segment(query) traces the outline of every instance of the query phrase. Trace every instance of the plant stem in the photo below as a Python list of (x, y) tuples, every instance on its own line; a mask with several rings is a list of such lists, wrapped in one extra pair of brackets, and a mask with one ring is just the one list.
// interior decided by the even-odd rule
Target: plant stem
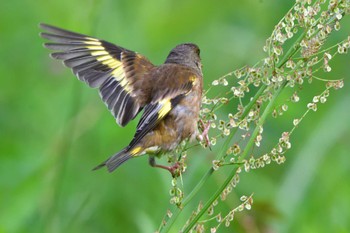
[[(284, 84), (280, 86), (278, 90), (274, 93), (273, 97), (265, 109), (254, 130), (241, 156), (239, 162), (242, 162), (247, 156), (250, 150), (254, 144), (255, 139), (259, 132), (259, 128), (263, 125), (268, 115), (271, 111), (274, 105), (276, 100), (280, 93), (283, 89), (286, 83), (286, 81)], [(200, 218), (208, 209), (212, 204), (219, 196), (231, 181), (240, 166), (238, 166), (233, 169), (232, 170), (228, 177), (224, 182), (220, 188), (211, 197), (203, 207), (190, 222), (188, 226), (185, 228), (183, 232), (186, 233), (190, 231), (194, 226)]]
[[(212, 167), (205, 173), (205, 174), (195, 187), (192, 190), (183, 201), (182, 209), (176, 208), (173, 205), (170, 209), (173, 215), (169, 220), (165, 226), (164, 228), (160, 227), (158, 232), (169, 232), (170, 229), (176, 220), (179, 215), (186, 206), (193, 198), (199, 191), (203, 186), (210, 176), (214, 171)], [(248, 114), (250, 110), (253, 106), (258, 98), (259, 98), (266, 88), (266, 84), (260, 87), (260, 88), (253, 98), (245, 108), (241, 117), (241, 119), (244, 119)], [(232, 132), (225, 141), (220, 152), (218, 154), (217, 159), (221, 159), (226, 153), (226, 151), (230, 143), (238, 128), (234, 128)]]
[[(192, 190), (184, 200), (183, 205), (181, 209), (172, 206), (170, 210), (173, 214), (172, 218), (170, 218), (164, 228), (160, 227), (159, 232), (169, 232), (169, 231), (182, 211), (186, 206), (200, 190), (214, 171), (212, 166), (205, 174), (196, 186)], [(277, 66), (279, 69), (300, 49), (300, 43), (307, 33), (304, 31), (297, 39), (292, 47), (290, 48)], [(245, 108), (241, 117), (241, 120), (245, 118), (257, 100), (265, 90), (267, 86), (266, 85), (262, 85), (251, 101), (248, 104)], [(203, 208), (209, 208), (211, 204), (217, 197), (231, 180), (236, 173), (238, 167), (234, 168), (225, 182), (221, 187), (209, 200)], [(233, 137), (237, 133), (238, 128), (234, 128), (231, 133), (225, 141), (220, 152), (218, 154), (217, 159), (221, 159), (225, 154), (228, 147)], [(246, 150), (242, 153), (244, 154), (247, 153), (253, 144), (255, 136), (257, 136), (253, 134), (251, 138), (251, 145), (247, 144)], [(197, 221), (206, 210), (199, 213), (196, 217)], [(258, 133), (259, 127), (256, 127), (254, 132)], [(265, 110), (264, 115), (267, 109), (273, 101), (271, 101)], [(192, 227), (195, 223), (193, 220), (191, 221)], [(279, 93), (280, 89), (275, 93)], [(192, 229), (187, 227), (186, 229)]]
[(279, 68), (280, 68), (295, 54), (300, 48), (300, 43), (305, 36), (306, 35), (306, 31), (304, 31), (297, 39), (294, 43), (294, 45), (290, 47), (290, 48), (285, 55), (282, 60), (277, 66)]

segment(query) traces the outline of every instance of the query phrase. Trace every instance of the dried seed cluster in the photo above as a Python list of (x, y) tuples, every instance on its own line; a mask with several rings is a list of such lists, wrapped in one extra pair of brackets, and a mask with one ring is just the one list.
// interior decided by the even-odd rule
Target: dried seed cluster
[[(350, 0), (296, 0), (294, 5), (276, 26), (263, 48), (267, 56), (253, 66), (246, 66), (229, 73), (218, 79), (213, 81), (203, 97), (200, 117), (204, 124), (210, 124), (210, 145), (214, 150), (216, 145), (220, 145), (220, 150), (224, 141), (223, 153), (211, 162), (214, 172), (224, 166), (233, 166), (236, 172), (228, 180), (228, 184), (220, 193), (205, 211), (211, 219), (199, 221), (194, 219), (202, 214), (204, 209), (201, 201), (186, 223), (183, 229), (193, 225), (190, 232), (216, 232), (220, 225), (229, 226), (237, 212), (251, 209), (252, 202), (252, 196), (248, 197), (244, 196), (240, 199), (242, 203), (224, 215), (215, 208), (221, 201), (225, 201), (229, 195), (240, 181), (240, 173), (264, 167), (272, 162), (280, 164), (286, 161), (286, 152), (292, 147), (291, 138), (294, 131), (308, 113), (316, 111), (320, 105), (326, 103), (332, 90), (341, 89), (345, 83), (341, 80), (329, 80), (321, 78), (322, 74), (332, 72), (332, 61), (336, 55), (348, 53), (350, 45), (350, 36), (336, 44), (325, 46), (330, 34), (341, 29), (341, 20), (350, 13)], [(323, 91), (311, 99), (305, 107), (305, 112), (300, 116), (292, 116), (291, 129), (280, 132), (276, 145), (262, 152), (260, 147), (264, 142), (264, 129), (266, 120), (281, 117), (292, 108), (294, 104), (300, 104), (300, 93), (305, 85), (311, 85), (314, 80), (325, 82), (325, 87)], [(184, 195), (182, 190), (177, 186), (177, 179), (173, 179), (171, 190), (171, 203), (181, 208)], [(180, 175), (186, 168), (185, 160), (187, 148), (185, 144), (178, 149), (179, 159), (181, 163)], [(289, 93), (289, 97), (284, 101), (279, 98), (281, 92)], [(218, 111), (222, 106), (226, 106), (230, 113)], [(217, 223), (208, 228), (206, 223), (213, 221), (214, 219)], [(215, 88), (218, 95), (213, 97), (209, 96)], [(204, 147), (208, 147), (206, 141), (199, 143)]]

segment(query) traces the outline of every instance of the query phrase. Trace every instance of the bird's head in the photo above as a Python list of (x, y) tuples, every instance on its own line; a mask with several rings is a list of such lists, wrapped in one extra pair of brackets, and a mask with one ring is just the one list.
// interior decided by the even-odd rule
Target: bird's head
[(195, 69), (200, 73), (202, 73), (202, 66), (200, 56), (200, 50), (198, 46), (192, 43), (186, 43), (178, 45), (173, 49), (171, 50), (165, 62), (166, 63), (173, 63), (188, 66)]

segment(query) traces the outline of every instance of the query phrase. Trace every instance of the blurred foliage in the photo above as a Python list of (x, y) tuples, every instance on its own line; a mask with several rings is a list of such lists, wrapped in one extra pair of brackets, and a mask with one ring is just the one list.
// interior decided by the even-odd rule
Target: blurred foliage
[[(129, 142), (136, 126), (136, 121), (124, 128), (119, 128), (100, 100), (95, 90), (91, 90), (75, 79), (70, 71), (58, 62), (48, 58), (48, 51), (42, 48), (43, 41), (38, 35), (38, 23), (43, 22), (104, 39), (144, 54), (156, 64), (162, 63), (170, 49), (181, 42), (194, 42), (200, 46), (205, 84), (245, 64), (253, 64), (263, 57), (262, 47), (274, 26), (291, 6), (293, 2), (272, 0), (224, 1), (152, 1), (42, 1), (2, 1), (0, 9), (0, 29), (1, 35), (0, 60), (0, 232), (152, 232), (157, 229), (168, 207), (171, 178), (167, 172), (149, 167), (146, 156), (130, 161), (111, 174), (104, 171), (90, 172), (91, 168), (122, 148)], [(334, 58), (329, 79), (345, 78), (345, 85), (343, 89), (333, 93), (327, 102), (303, 121), (292, 138), (293, 149), (287, 154), (287, 162), (280, 166), (272, 165), (267, 168), (241, 175), (241, 182), (227, 202), (226, 211), (238, 205), (237, 196), (254, 194), (254, 204), (251, 211), (242, 212), (228, 228), (220, 228), (223, 232), (347, 232), (350, 227), (350, 200), (349, 165), (350, 113), (347, 108), (350, 102), (350, 89), (347, 84), (350, 77), (348, 70), (349, 55)], [(189, 151), (188, 162), (189, 167), (183, 178), (185, 192), (190, 189), (210, 166), (215, 154), (209, 150), (195, 149)], [(303, 113), (310, 98), (324, 88), (321, 83), (303, 92), (300, 104), (290, 107), (289, 111)], [(224, 178), (218, 173), (201, 192), (198, 200), (207, 199)], [(290, 127), (290, 122), (277, 120), (267, 126), (265, 139), (284, 128)], [(333, 34), (330, 39), (334, 43), (345, 38), (350, 30), (350, 22), (346, 18), (341, 31)], [(229, 106), (220, 110), (226, 114), (231, 111)]]

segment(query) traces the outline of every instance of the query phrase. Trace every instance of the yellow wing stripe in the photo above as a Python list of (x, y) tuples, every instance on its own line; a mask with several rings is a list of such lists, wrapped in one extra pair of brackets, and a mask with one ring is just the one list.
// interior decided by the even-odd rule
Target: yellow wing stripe
[[(98, 45), (92, 45), (86, 46), (87, 49), (92, 50), (103, 50), (104, 52), (104, 47), (100, 46), (100, 44), (96, 44)], [(84, 42), (85, 44), (89, 44), (89, 42)]]
[(89, 40), (90, 41), (84, 41), (84, 43), (89, 45), (100, 46), (101, 44), (101, 42), (96, 40), (97, 41), (93, 41)]
[(105, 56), (100, 56), (96, 57), (97, 60), (102, 62), (103, 63), (105, 61), (113, 59), (110, 55), (103, 55)]
[(134, 156), (138, 154), (138, 153), (142, 151), (142, 147), (141, 146), (137, 146), (139, 147), (136, 147), (130, 151), (130, 155)]
[(108, 52), (104, 50), (99, 51), (101, 50), (97, 51), (95, 51), (91, 52), (92, 57), (93, 56), (97, 56), (108, 55), (110, 57)]
[(86, 38), (90, 41), (86, 41), (83, 43), (87, 44), (86, 48), (90, 50), (90, 54), (95, 57), (96, 57), (96, 60), (107, 66), (111, 69), (113, 70), (112, 73), (113, 77), (117, 80), (126, 92), (130, 93), (132, 90), (127, 79), (126, 78), (125, 70), (124, 70), (122, 62), (114, 58), (110, 55), (108, 51), (106, 51), (99, 41), (93, 38)]
[(121, 65), (122, 64), (118, 61), (114, 59), (110, 59), (112, 60), (104, 61), (105, 66), (106, 65), (107, 65), (112, 69), (114, 69)]
[(170, 99), (165, 99), (161, 101), (160, 102), (160, 103), (162, 106), (158, 113), (158, 119), (160, 119), (164, 117), (164, 116), (170, 112), (171, 108), (171, 103)]
[(119, 81), (124, 78), (125, 75), (123, 67), (119, 64), (118, 63), (118, 67), (116, 67), (112, 73), (112, 74), (115, 78), (118, 82)]
[(101, 43), (98, 39), (90, 37), (86, 37), (84, 38), (93, 42), (98, 42), (100, 45)]
[(121, 86), (125, 88), (124, 89), (128, 92), (130, 91), (130, 88), (128, 86), (129, 83), (125, 78), (121, 80), (120, 83)]

